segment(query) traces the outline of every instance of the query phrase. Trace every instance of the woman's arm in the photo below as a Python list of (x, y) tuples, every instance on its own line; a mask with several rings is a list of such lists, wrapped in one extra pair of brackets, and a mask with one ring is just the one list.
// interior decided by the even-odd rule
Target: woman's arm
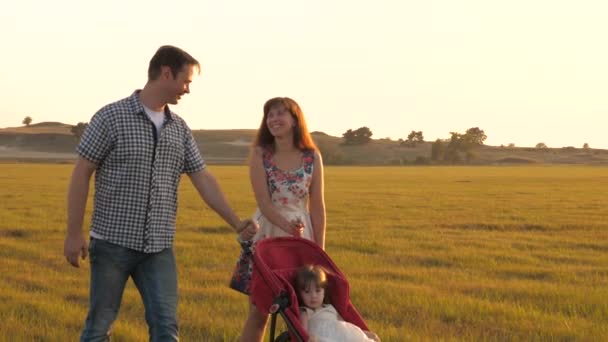
[(314, 165), (313, 170), (312, 180), (309, 192), (310, 193), (309, 206), (313, 231), (315, 241), (324, 251), (325, 247), (326, 215), (324, 197), (324, 177), (322, 157), (318, 151), (315, 151)]
[(257, 204), (262, 214), (273, 224), (289, 234), (294, 234), (293, 228), (295, 227), (292, 223), (282, 216), (277, 209), (272, 203), (268, 187), (266, 174), (263, 163), (262, 151), (259, 147), (255, 148), (249, 165), (250, 173), (250, 179)]

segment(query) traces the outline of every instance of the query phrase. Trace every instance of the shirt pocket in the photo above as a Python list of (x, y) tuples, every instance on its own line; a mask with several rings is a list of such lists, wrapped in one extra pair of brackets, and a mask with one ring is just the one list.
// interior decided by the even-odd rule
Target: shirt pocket
[(185, 151), (184, 140), (181, 134), (179, 134), (178, 130), (168, 128), (164, 133), (159, 143), (159, 156), (160, 160), (163, 164), (167, 163), (167, 165), (171, 167), (176, 167), (179, 171), (183, 167), (184, 161)]

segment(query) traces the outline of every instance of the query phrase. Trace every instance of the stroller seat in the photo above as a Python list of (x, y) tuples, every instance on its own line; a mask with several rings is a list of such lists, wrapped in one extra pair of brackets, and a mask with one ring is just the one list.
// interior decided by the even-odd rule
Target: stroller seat
[(300, 324), (299, 315), (299, 307), (296, 293), (293, 287), (297, 270), (302, 266), (307, 264), (320, 265), (327, 271), (329, 293), (328, 294), (329, 300), (344, 320), (356, 325), (365, 330), (369, 330), (363, 319), (350, 300), (349, 287), (347, 279), (327, 254), (315, 243), (305, 239), (294, 237), (279, 237), (260, 240), (255, 246), (250, 299), (260, 312), (272, 315), (270, 331), (270, 341), (274, 341), (276, 316), (278, 314), (282, 316), (289, 330), (288, 333), (293, 341), (307, 341), (309, 337), (307, 333)]

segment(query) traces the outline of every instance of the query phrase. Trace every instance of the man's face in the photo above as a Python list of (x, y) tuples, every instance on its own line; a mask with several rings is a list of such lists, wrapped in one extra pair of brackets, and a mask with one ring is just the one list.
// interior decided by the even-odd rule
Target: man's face
[(194, 69), (193, 65), (186, 65), (176, 74), (178, 75), (173, 75), (169, 67), (163, 67), (163, 79), (166, 85), (165, 89), (166, 99), (166, 103), (173, 104), (177, 104), (183, 95), (189, 93), (189, 86), (192, 81)]

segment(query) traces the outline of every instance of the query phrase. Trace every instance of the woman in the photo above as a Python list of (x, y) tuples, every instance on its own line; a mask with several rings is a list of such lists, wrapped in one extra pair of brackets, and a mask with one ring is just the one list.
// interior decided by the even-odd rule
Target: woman
[[(259, 222), (259, 230), (252, 239), (253, 243), (265, 238), (280, 236), (300, 236), (315, 242), (324, 250), (326, 224), (323, 183), (323, 166), (321, 156), (308, 131), (302, 110), (294, 100), (286, 97), (277, 97), (267, 101), (263, 109), (264, 115), (253, 146), (249, 163), (251, 183), (258, 207), (253, 218)], [(241, 335), (241, 341), (262, 341), (268, 317), (259, 312), (250, 301), (249, 314)], [(244, 271), (250, 274), (240, 274), (233, 278), (232, 287), (248, 294), (251, 271), (250, 261)], [(243, 254), (251, 253), (251, 241), (241, 241), (244, 248)], [(241, 239), (247, 236), (241, 233)]]

